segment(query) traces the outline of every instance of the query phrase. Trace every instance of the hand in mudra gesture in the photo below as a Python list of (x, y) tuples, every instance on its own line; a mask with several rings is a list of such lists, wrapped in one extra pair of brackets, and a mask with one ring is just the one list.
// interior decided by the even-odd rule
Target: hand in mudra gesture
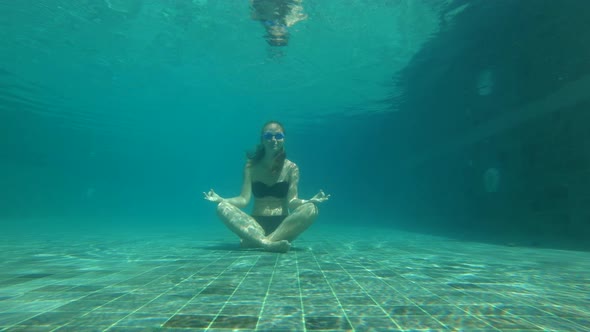
[(328, 200), (330, 196), (329, 194), (325, 194), (321, 189), (320, 192), (313, 196), (309, 201), (313, 203), (321, 203)]
[(209, 189), (211, 190), (208, 192), (204, 192), (204, 199), (217, 203), (221, 202), (224, 199), (216, 193), (215, 193), (213, 189)]

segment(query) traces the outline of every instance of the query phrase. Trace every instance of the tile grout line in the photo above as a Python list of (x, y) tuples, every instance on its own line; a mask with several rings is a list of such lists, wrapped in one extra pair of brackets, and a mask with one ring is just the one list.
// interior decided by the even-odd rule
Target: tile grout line
[[(205, 330), (206, 331), (210, 329), (212, 325), (220, 315), (223, 310), (243, 282), (251, 271), (258, 260), (260, 260), (260, 255), (256, 257), (256, 262), (250, 266), (250, 268), (246, 273), (242, 279), (241, 279), (239, 284), (236, 287), (232, 293), (219, 310), (217, 314), (213, 319), (209, 325)], [(235, 260), (238, 261), (242, 258), (247, 257), (251, 257), (249, 256), (242, 255), (242, 256)], [(224, 273), (229, 267), (224, 270)], [(260, 317), (260, 312), (259, 315)]]
[[(377, 304), (377, 300), (376, 302), (373, 297), (356, 279), (348, 270), (343, 267), (340, 263), (336, 262), (348, 275), (363, 291), (365, 294), (369, 296), (373, 302)], [(384, 308), (380, 305), (378, 304), (379, 307), (394, 324), (401, 330), (403, 330), (399, 324), (393, 319), (390, 314), (386, 312)], [(363, 266), (363, 267), (366, 271), (370, 271), (370, 270)], [(395, 291), (399, 293), (400, 292), (394, 289)]]
[(262, 307), (261, 307), (259, 316), (260, 316), (255, 327), (255, 330), (258, 331), (259, 321), (260, 323), (260, 317), (262, 317), (263, 312), (266, 305), (266, 301), (268, 297), (270, 290), (271, 285), (274, 278), (275, 273), (279, 260), (279, 254), (276, 254), (276, 257), (275, 264), (272, 271), (271, 277), (270, 277), (266, 293), (262, 303)]
[[(574, 325), (579, 326), (579, 328), (583, 328), (583, 326), (582, 326), (576, 322), (572, 321), (565, 317), (560, 317), (557, 315), (553, 313), (545, 311), (534, 306), (530, 304), (526, 304), (526, 306), (529, 306), (546, 314), (546, 316), (549, 316), (554, 318), (558, 318), (566, 321)], [(544, 329), (544, 327), (538, 325), (534, 322), (522, 317), (530, 317), (530, 315), (519, 315), (507, 312), (508, 316), (508, 317), (512, 317), (516, 318), (521, 319), (534, 326), (541, 329)], [(493, 304), (489, 304), (493, 307), (501, 311), (505, 311)], [(517, 306), (517, 304), (513, 304), (513, 306)]]
[(300, 272), (298, 258), (297, 252), (295, 252), (295, 261), (297, 277), (297, 282), (299, 291), (299, 295), (301, 306), (302, 316), (303, 332), (307, 332), (306, 322), (305, 317), (305, 313), (303, 300), (303, 296), (301, 286)]
[[(101, 289), (87, 293), (77, 298), (73, 298), (66, 303), (52, 309), (58, 308), (64, 305), (66, 305), (72, 302), (77, 301), (92, 294), (99, 292), (107, 287), (100, 288)], [(64, 280), (69, 280), (67, 279), (63, 279), (61, 280), (57, 280), (51, 283), (44, 285), (40, 288), (57, 285), (63, 285)], [(84, 285), (77, 285), (71, 287), (68, 289), (58, 292), (51, 292), (52, 294), (59, 293), (65, 293), (72, 289), (79, 287)], [(46, 311), (30, 317), (27, 320), (48, 312), (51, 312), (51, 309)], [(19, 294), (16, 298), (17, 298), (27, 293), (33, 292), (37, 289), (33, 289), (23, 293)], [(77, 278), (86, 274), (92, 273), (92, 271), (88, 271), (75, 277)], [(137, 277), (135, 276), (131, 277), (131, 278), (119, 281), (118, 283), (123, 282), (132, 278)], [(21, 321), (8, 327), (16, 326), (23, 321)], [(107, 278), (107, 276), (102, 277), (96, 280)], [(143, 273), (150, 272), (147, 271)], [(13, 279), (18, 277), (14, 277)]]
[[(196, 294), (190, 299), (173, 314), (165, 321), (167, 322), (162, 323), (160, 327), (161, 328), (176, 315), (181, 311), (192, 301), (201, 294), (204, 289), (205, 289), (214, 282), (215, 282), (220, 275), (228, 269), (226, 268), (218, 274), (211, 280)], [(224, 256), (220, 257), (216, 260), (212, 262), (198, 271), (192, 274), (192, 275), (181, 282), (176, 285), (178, 285), (190, 278), (196, 275), (207, 267), (219, 261), (223, 258), (229, 255), (229, 253), (228, 253)], [(136, 310), (135, 312), (151, 302), (156, 299), (153, 299), (153, 300), (141, 307)], [(158, 298), (166, 293), (166, 292), (157, 297)]]
[[(546, 311), (537, 307), (532, 304), (527, 303), (526, 306), (529, 306), (544, 313), (549, 316), (565, 320), (574, 325), (579, 326), (583, 328), (581, 325), (564, 317), (560, 317), (554, 313)], [(528, 317), (525, 315), (518, 315), (506, 312), (509, 317), (513, 317), (524, 320), (532, 325), (536, 326), (538, 328), (543, 329), (543, 327), (538, 325), (534, 322), (530, 320), (521, 317)], [(491, 283), (497, 285), (511, 285), (515, 283)], [(505, 311), (493, 304), (489, 304), (493, 307), (501, 311)], [(511, 301), (512, 298), (503, 294), (501, 295)], [(549, 302), (546, 298), (542, 299)], [(510, 294), (514, 292), (506, 292)], [(517, 307), (517, 304), (512, 305)]]
[(319, 262), (316, 255), (315, 255), (312, 250), (311, 253), (322, 274), (332, 293), (332, 294), (336, 299), (338, 303), (338, 305), (342, 311), (343, 314), (350, 327), (354, 330), (354, 328), (347, 314), (344, 310), (344, 308), (328, 279), (326, 276), (324, 271), (319, 263)]
[[(79, 298), (70, 301), (56, 308), (72, 303), (90, 295), (97, 293), (98, 293), (102, 290), (108, 287), (105, 287), (98, 290), (91, 292), (88, 294)], [(20, 321), (12, 325), (7, 328), (11, 328), (23, 322), (34, 318), (43, 314), (51, 312), (51, 310), (47, 310), (49, 311), (42, 312), (36, 315), (30, 317), (22, 321)], [(83, 317), (97, 309), (101, 307), (99, 306), (84, 314), (78, 317)], [(50, 330), (52, 331), (65, 326), (68, 324), (63, 324), (61, 325), (56, 327)], [(107, 304), (125, 295), (122, 295), (118, 297), (113, 299), (112, 299), (102, 305)], [(112, 285), (114, 285), (123, 282), (132, 278), (134, 278), (137, 276), (134, 276), (127, 279), (123, 280), (122, 280)], [(142, 273), (138, 275), (138, 276), (149, 272), (157, 268), (156, 266), (148, 271)], [(98, 280), (102, 279), (103, 278), (99, 278)]]
[[(430, 317), (436, 321), (443, 326), (447, 328), (447, 325), (441, 322), (425, 310), (418, 304), (402, 293), (393, 286), (388, 283), (390, 282), (384, 281), (384, 283), (395, 290), (399, 294), (404, 298), (412, 303), (417, 307), (424, 312)], [(467, 316), (471, 316), (487, 325), (496, 330), (500, 330), (497, 328), (482, 320), (478, 317), (471, 314), (465, 311), (454, 304), (451, 305), (467, 314)], [(427, 289), (414, 281), (404, 277), (400, 275), (401, 278), (411, 283), (415, 284), (419, 287), (427, 291), (442, 300), (444, 300), (443, 298)], [(379, 278), (378, 276), (374, 274), (371, 270), (366, 268), (362, 263), (358, 263), (364, 268), (376, 277)], [(371, 260), (376, 263), (381, 267), (383, 267), (382, 264), (372, 259)], [(463, 291), (459, 290), (462, 293), (466, 295)], [(386, 270), (390, 270), (387, 267)]]
[[(383, 281), (386, 285), (394, 290), (398, 294), (421, 310), (431, 318), (444, 327), (448, 327), (444, 324), (423, 309), (417, 304), (394, 287), (387, 282)], [(328, 250), (328, 255), (353, 279), (355, 283), (360, 286), (357, 280), (339, 263), (335, 259)], [(383, 280), (360, 262), (357, 262), (358, 265), (363, 267), (365, 270), (370, 272), (376, 279)], [(400, 325), (386, 312), (387, 316), (398, 326)], [(402, 276), (402, 278), (412, 283), (416, 284), (415, 282), (406, 278)], [(419, 285), (418, 286), (435, 295), (440, 298), (440, 297), (435, 294), (431, 292), (427, 289)], [(380, 266), (383, 266), (372, 259), (371, 260), (376, 263)], [(365, 289), (361, 286), (362, 289), (368, 294)], [(377, 303), (373, 298), (369, 295), (374, 302)], [(457, 308), (461, 310), (463, 309)]]
[[(134, 310), (129, 313), (117, 321), (112, 324), (107, 328), (102, 331), (106, 331), (114, 327), (118, 323), (130, 316), (138, 312), (142, 308), (148, 305), (164, 295), (169, 292), (172, 288), (177, 286), (181, 284), (198, 273), (203, 270), (207, 267), (211, 265), (225, 257), (226, 256), (221, 256), (216, 260), (205, 266), (198, 271), (187, 277), (175, 285), (167, 291), (163, 292), (146, 303)], [(175, 273), (171, 272), (153, 280), (150, 283), (155, 281), (166, 276)], [(200, 292), (188, 301), (187, 303), (191, 301), (192, 299), (200, 294)], [(182, 269), (187, 265), (183, 265), (176, 270)], [(186, 304), (180, 309), (181, 311), (186, 305)], [(211, 282), (206, 285), (209, 285), (212, 281)], [(163, 325), (166, 323), (162, 324)]]

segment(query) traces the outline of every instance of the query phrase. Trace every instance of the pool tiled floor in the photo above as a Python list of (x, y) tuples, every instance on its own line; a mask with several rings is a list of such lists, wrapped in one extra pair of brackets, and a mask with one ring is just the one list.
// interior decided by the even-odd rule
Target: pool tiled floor
[(200, 233), (134, 234), (0, 235), (0, 331), (366, 331), (587, 331), (590, 324), (590, 253), (493, 245), (408, 233), (380, 228), (331, 228), (314, 227), (294, 243), (293, 250), (285, 254), (240, 249), (234, 236), (223, 229), (214, 237)]

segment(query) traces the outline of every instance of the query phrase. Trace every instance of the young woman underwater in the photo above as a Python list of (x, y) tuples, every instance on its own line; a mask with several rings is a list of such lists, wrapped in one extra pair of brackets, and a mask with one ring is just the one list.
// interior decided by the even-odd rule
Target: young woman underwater
[[(317, 204), (327, 201), (330, 196), (321, 191), (310, 199), (306, 200), (298, 198), (299, 170), (296, 164), (286, 158), (285, 145), (285, 129), (278, 121), (270, 121), (264, 125), (261, 132), (260, 143), (254, 153), (250, 153), (243, 172), (243, 182), (240, 195), (232, 198), (222, 198), (212, 189), (204, 194), (204, 198), (217, 204), (217, 212), (219, 217), (226, 226), (240, 237), (242, 248), (262, 248), (269, 251), (278, 252), (287, 252), (291, 246), (291, 242), (311, 225), (315, 220), (318, 214)], [(241, 210), (248, 205), (253, 194), (254, 204), (252, 214), (248, 214)]]

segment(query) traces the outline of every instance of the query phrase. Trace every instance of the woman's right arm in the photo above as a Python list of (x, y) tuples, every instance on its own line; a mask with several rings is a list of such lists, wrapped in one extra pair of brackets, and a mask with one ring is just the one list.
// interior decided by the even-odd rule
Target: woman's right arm
[(209, 191), (209, 193), (205, 193), (205, 199), (218, 203), (224, 201), (235, 206), (239, 208), (245, 208), (248, 204), (251, 198), (251, 168), (248, 162), (244, 168), (242, 189), (240, 195), (238, 196), (226, 199), (218, 195), (212, 190)]

